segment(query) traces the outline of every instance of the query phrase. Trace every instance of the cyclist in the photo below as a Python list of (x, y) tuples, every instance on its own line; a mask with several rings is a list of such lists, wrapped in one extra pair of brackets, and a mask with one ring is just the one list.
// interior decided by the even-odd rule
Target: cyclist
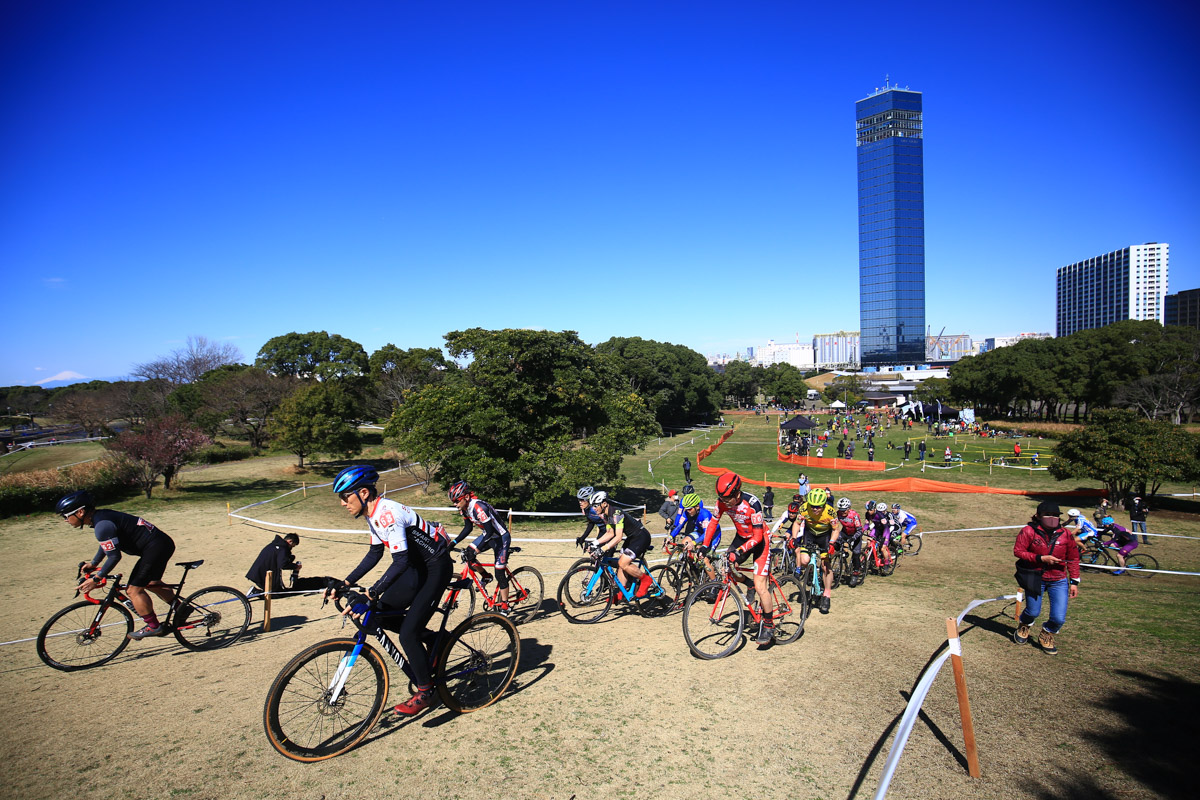
[(590, 499), (596, 490), (591, 486), (580, 487), (577, 493), (581, 513), (583, 513), (588, 524), (581, 536), (576, 539), (577, 545), (582, 546), (587, 537), (591, 534), (594, 528), (599, 526), (600, 531), (598, 536), (603, 536), (607, 530), (607, 526), (597, 510), (590, 505)]
[(910, 512), (904, 511), (899, 503), (892, 504), (892, 515), (895, 526), (893, 533), (898, 532), (900, 536), (903, 547), (907, 549), (909, 545), (908, 537), (916, 528), (918, 524), (917, 519)]
[(865, 528), (862, 520), (852, 508), (852, 504), (849, 498), (843, 497), (837, 501), (837, 517), (841, 527), (841, 540), (852, 550), (852, 574), (849, 581), (851, 587), (857, 586), (862, 581), (863, 569), (863, 549), (862, 538)]
[(365, 515), (370, 533), (370, 547), (360, 564), (348, 575), (341, 586), (331, 585), (324, 596), (340, 593), (360, 579), (380, 561), (386, 548), (393, 560), (383, 575), (368, 591), (369, 604), (359, 595), (344, 613), (362, 615), (370, 606), (387, 615), (379, 625), (396, 632), (406, 655), (416, 691), (410, 699), (395, 707), (395, 713), (412, 716), (434, 704), (435, 698), (429, 667), (429, 655), (422, 641), (422, 634), (450, 580), (452, 571), (448, 536), (441, 524), (427, 522), (409, 507), (379, 495), (376, 485), (380, 476), (370, 465), (355, 465), (340, 471), (333, 483), (333, 492), (339, 496), (342, 507), (358, 518)]
[[(699, 495), (693, 492), (682, 497), (680, 507), (669, 533), (665, 549), (681, 539), (685, 550), (691, 552), (701, 541), (713, 515), (704, 505)], [(710, 579), (715, 580), (716, 574), (707, 551), (703, 551), (701, 556)], [(722, 533), (718, 523), (711, 547), (714, 551), (719, 545)]]
[(1119, 568), (1112, 573), (1115, 575), (1119, 575), (1124, 573), (1126, 565), (1126, 556), (1138, 547), (1136, 536), (1127, 529), (1117, 524), (1112, 516), (1105, 516), (1101, 520), (1100, 536), (1110, 536), (1110, 541), (1105, 545), (1114, 550), (1113, 554), (1118, 560)]
[(842, 527), (835, 511), (828, 505), (829, 495), (825, 489), (813, 488), (808, 494), (792, 529), (792, 538), (795, 545), (799, 574), (814, 555), (819, 558), (823, 587), (823, 592), (819, 607), (821, 613), (828, 614), (830, 610), (832, 587), (832, 567), (829, 557), (834, 553)]
[(877, 551), (884, 564), (891, 563), (890, 538), (895, 524), (886, 501), (876, 501), (874, 509), (868, 516), (866, 521), (872, 526), (872, 532), (877, 544)]
[(803, 501), (798, 499), (796, 495), (788, 505), (786, 514), (774, 529), (776, 531), (782, 531), (790, 533), (792, 527), (799, 513)]
[(462, 559), (472, 570), (480, 573), (485, 584), (490, 578), (486, 570), (476, 562), (480, 552), (490, 549), (495, 550), (495, 569), (500, 612), (508, 615), (509, 583), (506, 565), (511, 545), (510, 533), (491, 505), (478, 498), (466, 481), (459, 480), (450, 487), (449, 498), (464, 518), (464, 526), (452, 543), (451, 548), (456, 547), (477, 525), (482, 533), (463, 551)]
[(145, 624), (143, 628), (128, 635), (134, 639), (166, 635), (167, 627), (159, 622), (149, 591), (170, 605), (175, 599), (174, 592), (160, 581), (176, 546), (169, 536), (144, 519), (110, 509), (97, 509), (88, 491), (76, 491), (59, 498), (55, 510), (72, 528), (81, 529), (85, 526), (93, 528), (99, 547), (91, 562), (83, 565), (84, 579), (78, 587), (78, 592), (85, 593), (96, 588), (122, 558), (122, 553), (140, 557), (128, 577), (126, 593)]
[(762, 604), (764, 621), (757, 639), (758, 644), (766, 644), (774, 640), (774, 603), (769, 584), (769, 538), (764, 524), (762, 507), (757, 497), (742, 490), (742, 479), (734, 472), (725, 472), (717, 479), (718, 511), (709, 522), (705, 534), (703, 545), (708, 553), (713, 549), (721, 517), (728, 514), (734, 526), (735, 533), (726, 557), (735, 576), (740, 574), (733, 568), (749, 555), (753, 555), (753, 585)]
[[(636, 562), (640, 561), (651, 544), (651, 535), (640, 520), (616, 508), (605, 491), (596, 491), (589, 501), (612, 531), (603, 534), (592, 543), (595, 549), (602, 554), (607, 550), (615, 549), (619, 540), (623, 539), (618, 561), (618, 581), (623, 573), (631, 581), (637, 581), (636, 597), (645, 597), (653, 585), (650, 575), (642, 570)], [(628, 585), (622, 581), (622, 586)]]
[(1086, 547), (1093, 539), (1099, 544), (1099, 535), (1095, 526), (1085, 518), (1078, 509), (1071, 509), (1068, 513), (1068, 530), (1072, 531), (1081, 550)]

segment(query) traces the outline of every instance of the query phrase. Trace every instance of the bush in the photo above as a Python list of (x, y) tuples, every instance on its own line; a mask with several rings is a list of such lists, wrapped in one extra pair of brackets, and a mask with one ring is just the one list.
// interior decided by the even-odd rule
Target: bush
[(244, 460), (250, 458), (254, 455), (254, 451), (248, 446), (233, 446), (213, 445), (197, 452), (191, 459), (193, 463), (208, 464), (216, 464)]
[(99, 504), (128, 494), (133, 478), (133, 468), (124, 459), (107, 456), (102, 458), (65, 468), (28, 471), (0, 477), (0, 518), (43, 511), (53, 510), (54, 504), (61, 496), (71, 491), (87, 489)]

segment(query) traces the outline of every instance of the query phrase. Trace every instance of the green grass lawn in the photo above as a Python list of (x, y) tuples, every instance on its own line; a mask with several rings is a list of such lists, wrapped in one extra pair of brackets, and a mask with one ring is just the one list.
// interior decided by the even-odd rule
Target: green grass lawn
[(0, 459), (0, 475), (43, 469), (51, 469), (99, 457), (105, 451), (101, 442), (80, 442), (78, 443), (65, 443), (28, 449), (7, 455)]

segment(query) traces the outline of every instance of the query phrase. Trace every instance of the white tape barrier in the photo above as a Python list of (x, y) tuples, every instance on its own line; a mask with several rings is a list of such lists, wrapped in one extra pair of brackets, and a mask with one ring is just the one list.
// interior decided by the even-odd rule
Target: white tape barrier
[(1200, 572), (1189, 572), (1141, 568), (1122, 568), (1110, 565), (1090, 564), (1081, 564), (1081, 570), (1106, 570), (1115, 571), (1124, 569), (1130, 572), (1139, 572), (1176, 575), (1191, 576), (1200, 576)]
[(52, 442), (48, 441), (29, 442), (16, 445), (14, 449), (6, 453), (0, 454), (0, 458), (18, 453), (38, 447), (44, 447), (84, 442), (101, 441), (106, 440), (111, 437), (91, 437), (89, 438), (75, 438)]
[[(950, 642), (950, 647), (930, 664), (920, 678), (902, 715), (892, 747), (886, 760), (874, 800), (881, 800), (885, 797), (907, 742), (920, 713), (922, 704), (933, 682), (941, 668), (952, 654), (961, 656), (961, 640), (957, 639)], [(960, 625), (967, 614), (976, 607), (991, 602), (1016, 599), (1017, 595), (1004, 595), (996, 598), (972, 601), (956, 619)]]
[[(267, 504), (283, 498), (295, 493), (305, 491), (309, 489), (318, 489), (333, 485), (333, 481), (322, 484), (306, 485), (284, 493), (278, 496), (246, 505), (232, 511), (230, 517), (239, 512), (257, 506)], [(397, 467), (381, 471), (377, 474), (383, 475), (398, 471), (403, 467)], [(418, 484), (411, 484), (409, 488)]]

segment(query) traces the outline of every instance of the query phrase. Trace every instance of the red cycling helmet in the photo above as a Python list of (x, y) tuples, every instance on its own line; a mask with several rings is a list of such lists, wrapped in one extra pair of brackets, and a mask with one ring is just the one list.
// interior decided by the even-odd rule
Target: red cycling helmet
[(460, 480), (451, 485), (449, 492), (449, 499), (453, 502), (457, 502), (458, 500), (472, 495), (471, 487), (466, 481)]
[(737, 496), (741, 492), (742, 484), (742, 479), (736, 473), (728, 472), (721, 475), (716, 482), (716, 492), (721, 498)]

